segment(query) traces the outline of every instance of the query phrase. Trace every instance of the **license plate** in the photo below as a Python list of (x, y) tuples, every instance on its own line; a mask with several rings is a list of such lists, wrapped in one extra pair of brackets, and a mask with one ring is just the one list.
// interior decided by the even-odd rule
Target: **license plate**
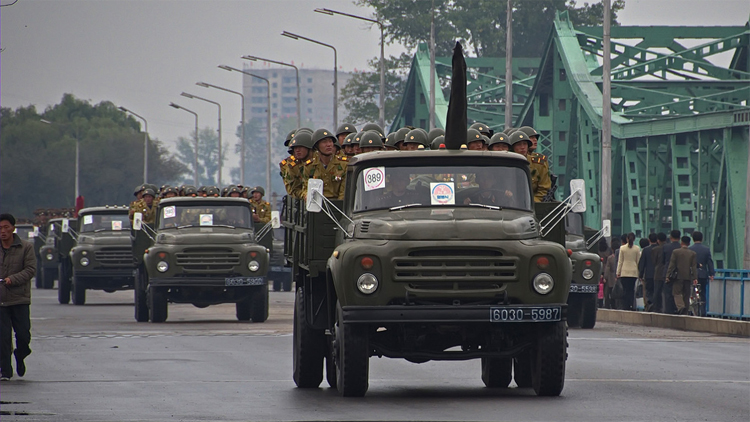
[(552, 306), (550, 307), (529, 307), (525, 308), (511, 307), (490, 307), (490, 322), (536, 322), (561, 321), (561, 308), (558, 306)]
[(572, 293), (598, 293), (598, 289), (599, 289), (598, 285), (585, 284), (581, 285), (571, 284), (569, 292)]
[(225, 279), (225, 286), (256, 286), (265, 284), (265, 277), (229, 277)]

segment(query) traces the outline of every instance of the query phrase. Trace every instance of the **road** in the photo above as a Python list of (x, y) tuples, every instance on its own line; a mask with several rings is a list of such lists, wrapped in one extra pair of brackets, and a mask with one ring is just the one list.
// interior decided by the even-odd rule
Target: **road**
[(190, 305), (169, 305), (169, 319), (165, 324), (136, 323), (133, 317), (132, 292), (108, 293), (89, 291), (85, 307), (57, 304), (55, 290), (32, 290), (32, 354), (27, 360), (27, 376), (0, 384), (0, 419), (4, 421), (220, 421), (355, 420), (382, 421), (410, 420), (545, 421), (610, 421), (633, 420), (664, 421), (750, 421), (750, 340), (668, 330), (599, 323), (594, 330), (571, 329), (566, 385), (560, 398), (538, 398), (528, 389), (488, 390), (481, 383), (479, 362), (430, 362), (419, 365), (400, 360), (371, 358), (370, 388), (365, 398), (344, 399), (326, 385), (316, 390), (296, 390), (291, 377), (291, 327), (293, 292), (271, 292), (271, 316), (265, 324), (236, 322), (233, 304), (198, 309)]

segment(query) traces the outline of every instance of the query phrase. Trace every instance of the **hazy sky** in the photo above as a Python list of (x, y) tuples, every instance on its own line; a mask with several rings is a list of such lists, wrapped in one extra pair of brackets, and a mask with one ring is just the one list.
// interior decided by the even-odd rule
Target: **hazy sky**
[[(340, 68), (345, 71), (365, 68), (367, 60), (379, 54), (379, 30), (351, 18), (313, 13), (317, 6), (368, 16), (372, 11), (356, 7), (351, 0), (91, 0), (19, 0), (15, 5), (0, 8), (0, 43), (4, 50), (0, 56), (0, 105), (13, 108), (34, 104), (41, 113), (48, 105), (58, 103), (65, 92), (96, 103), (106, 100), (128, 108), (148, 119), (150, 136), (171, 146), (178, 136), (187, 136), (194, 124), (193, 115), (168, 107), (171, 100), (198, 112), (202, 126), (216, 126), (217, 110), (214, 105), (181, 97), (179, 92), (186, 91), (221, 102), (225, 141), (235, 144), (234, 131), (240, 120), (240, 101), (236, 95), (196, 86), (195, 82), (202, 81), (241, 91), (241, 74), (217, 69), (220, 63), (240, 68), (246, 62), (238, 57), (249, 54), (316, 68), (333, 68), (332, 50), (304, 41), (295, 41), (279, 35), (285, 30), (334, 45), (337, 49)], [(623, 25), (744, 25), (750, 16), (750, 0), (626, 0), (626, 6), (619, 16)], [(386, 46), (386, 54), (397, 54), (402, 50), (398, 45)], [(504, 7), (505, 0), (498, 0), (498, 7)], [(0, 0), (5, 5), (14, 0)]]

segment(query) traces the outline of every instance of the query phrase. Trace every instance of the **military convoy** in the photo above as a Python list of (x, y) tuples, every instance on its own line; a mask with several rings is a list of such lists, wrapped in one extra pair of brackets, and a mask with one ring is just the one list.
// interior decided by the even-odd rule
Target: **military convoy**
[(37, 266), (36, 283), (36, 288), (50, 289), (54, 288), (54, 282), (58, 277), (58, 268), (63, 256), (62, 244), (63, 240), (63, 225), (68, 226), (68, 218), (54, 218), (49, 220), (44, 228), (44, 235), (35, 237), (35, 246), (39, 254), (39, 261)]
[[(444, 150), (425, 152), (375, 152), (352, 157), (347, 170), (345, 200), (329, 201), (311, 179), (306, 202), (287, 197), (285, 255), (296, 283), (293, 341), (293, 379), (299, 388), (316, 388), (322, 381), (324, 367), (328, 383), (344, 396), (362, 396), (367, 392), (370, 356), (400, 358), (419, 363), (434, 360), (481, 360), (481, 378), (488, 388), (507, 388), (513, 378), (519, 387), (532, 387), (539, 396), (559, 396), (564, 384), (567, 341), (566, 319), (572, 270), (566, 247), (562, 221), (567, 204), (533, 204), (528, 161), (515, 153)], [(536, 216), (535, 212), (553, 216), (544, 223)]]
[(573, 327), (578, 327), (589, 329), (595, 327), (597, 310), (597, 298), (599, 287), (599, 282), (602, 268), (600, 255), (589, 252), (591, 241), (587, 242), (584, 229), (582, 215), (578, 213), (571, 213), (566, 216), (565, 222), (566, 236), (566, 246), (571, 252), (571, 261), (573, 269), (572, 278), (568, 300), (568, 326)]
[(155, 222), (151, 225), (144, 223), (142, 213), (135, 213), (133, 225), (133, 251), (135, 259), (135, 319), (140, 322), (165, 322), (168, 316), (168, 303), (190, 303), (200, 308), (219, 303), (235, 303), (237, 320), (244, 321), (264, 322), (268, 317), (269, 304), (267, 276), (269, 264), (268, 249), (257, 242), (266, 234), (254, 231), (251, 207), (247, 199), (222, 197), (176, 197), (163, 199), (159, 202)]

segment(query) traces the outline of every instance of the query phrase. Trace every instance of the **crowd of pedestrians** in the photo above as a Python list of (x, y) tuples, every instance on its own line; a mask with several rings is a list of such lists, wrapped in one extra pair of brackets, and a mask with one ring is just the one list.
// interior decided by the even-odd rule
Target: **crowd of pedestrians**
[[(715, 272), (709, 248), (702, 244), (703, 234), (698, 231), (692, 232), (692, 236), (683, 236), (679, 230), (672, 230), (668, 236), (664, 233), (652, 233), (635, 244), (636, 237), (634, 233), (625, 234), (619, 237), (613, 237), (609, 245), (603, 240), (599, 245), (599, 254), (603, 262), (602, 279), (601, 306), (611, 309), (636, 310), (636, 297), (643, 297), (643, 309), (648, 312), (702, 316), (706, 316), (706, 301), (707, 285), (713, 278)], [(695, 308), (691, 310), (690, 301), (695, 285), (701, 299)]]

